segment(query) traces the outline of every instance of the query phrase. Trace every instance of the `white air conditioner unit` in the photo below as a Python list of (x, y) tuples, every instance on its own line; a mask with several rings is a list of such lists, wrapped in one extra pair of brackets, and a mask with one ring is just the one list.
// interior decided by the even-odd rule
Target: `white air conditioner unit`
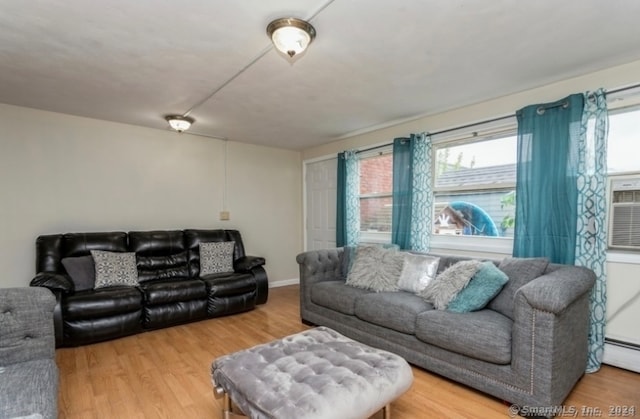
[(612, 248), (640, 251), (640, 174), (636, 175), (616, 176), (610, 176), (609, 192), (610, 190), (609, 201), (609, 247)]

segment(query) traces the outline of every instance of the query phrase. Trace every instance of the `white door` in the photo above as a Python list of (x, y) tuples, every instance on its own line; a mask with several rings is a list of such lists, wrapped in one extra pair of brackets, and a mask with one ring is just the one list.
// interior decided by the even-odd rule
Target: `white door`
[(306, 237), (305, 250), (313, 250), (329, 248), (334, 248), (336, 244), (336, 200), (337, 168), (337, 157), (325, 160), (305, 163), (305, 190), (306, 198), (305, 203)]

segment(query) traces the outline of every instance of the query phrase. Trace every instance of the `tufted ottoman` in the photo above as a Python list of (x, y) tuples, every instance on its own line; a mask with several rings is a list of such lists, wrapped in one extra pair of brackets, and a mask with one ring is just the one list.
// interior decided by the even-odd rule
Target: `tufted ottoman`
[(332, 419), (367, 418), (383, 408), (385, 419), (390, 418), (390, 403), (410, 388), (413, 380), (411, 368), (406, 361), (397, 355), (361, 344), (325, 327), (319, 327), (218, 358), (212, 364), (211, 371), (216, 398), (224, 397), (223, 418), (227, 419), (234, 416), (229, 398), (251, 419), (292, 419)]

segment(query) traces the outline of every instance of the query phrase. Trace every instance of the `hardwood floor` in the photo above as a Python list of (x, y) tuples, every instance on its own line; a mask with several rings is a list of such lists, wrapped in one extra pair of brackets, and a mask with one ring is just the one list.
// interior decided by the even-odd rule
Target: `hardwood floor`
[[(60, 419), (121, 418), (220, 418), (221, 402), (214, 399), (210, 374), (210, 364), (216, 357), (307, 329), (300, 321), (298, 285), (271, 289), (268, 303), (250, 312), (178, 326), (102, 343), (75, 348), (58, 349), (56, 356), (60, 371), (59, 414)], [(392, 418), (397, 419), (438, 418), (510, 418), (508, 407), (501, 401), (418, 368), (413, 368), (415, 380), (411, 389), (392, 404)], [(585, 375), (565, 402), (566, 409), (575, 408), (578, 417), (587, 417), (583, 408), (600, 409), (600, 417), (623, 417), (610, 412), (610, 406), (635, 406), (635, 416), (640, 417), (640, 374), (604, 365), (598, 373)]]

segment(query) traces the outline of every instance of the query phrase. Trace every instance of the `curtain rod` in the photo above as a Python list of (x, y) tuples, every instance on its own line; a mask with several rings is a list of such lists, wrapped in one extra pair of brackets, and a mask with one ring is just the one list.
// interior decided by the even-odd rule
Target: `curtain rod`
[[(512, 118), (516, 116), (515, 112), (514, 114), (507, 115), (486, 120), (474, 123), (467, 124), (434, 132), (427, 132), (426, 134), (431, 136), (436, 135), (442, 134), (476, 126), (490, 123)], [(607, 95), (618, 93), (633, 89), (640, 88), (640, 83), (636, 84), (611, 90), (604, 93)], [(356, 151), (356, 153), (362, 153), (378, 149), (387, 147), (393, 144), (392, 142)], [(556, 106), (563, 106), (561, 104)]]
[[(503, 116), (474, 123), (467, 124), (455, 127), (433, 132), (426, 132), (426, 134), (431, 136), (436, 135), (442, 134), (476, 126), (490, 123), (515, 117), (515, 114)], [(386, 147), (393, 144), (392, 142), (356, 151), (356, 153), (362, 153)]]

